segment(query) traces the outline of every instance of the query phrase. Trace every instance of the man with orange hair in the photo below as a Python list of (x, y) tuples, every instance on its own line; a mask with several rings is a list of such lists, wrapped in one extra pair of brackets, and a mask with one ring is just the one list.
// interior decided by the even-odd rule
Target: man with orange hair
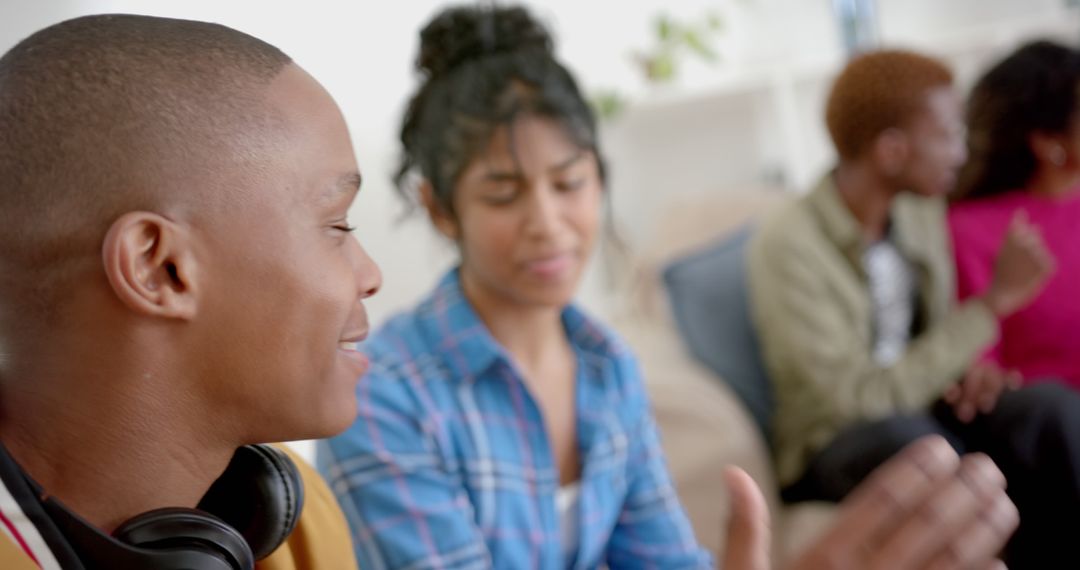
[(1022, 568), (1050, 559), (1059, 565), (1067, 554), (1050, 548), (1078, 529), (1046, 526), (1051, 505), (1073, 513), (1080, 504), (1080, 399), (1053, 383), (1017, 391), (1012, 373), (975, 362), (983, 350), (997, 337), (997, 322), (1022, 308), (1042, 288), (1054, 265), (1038, 234), (1022, 216), (1015, 220), (999, 251), (994, 281), (984, 296), (954, 305), (954, 286), (942, 197), (953, 188), (958, 170), (966, 158), (960, 102), (949, 69), (932, 58), (905, 51), (878, 51), (855, 57), (837, 78), (827, 102), (826, 120), (839, 160), (811, 193), (781, 209), (760, 228), (748, 253), (752, 311), (776, 394), (775, 457), (785, 500), (841, 500), (877, 466), (919, 436), (941, 434), (960, 452), (986, 452), (1001, 466), (1023, 521), (1009, 553)]

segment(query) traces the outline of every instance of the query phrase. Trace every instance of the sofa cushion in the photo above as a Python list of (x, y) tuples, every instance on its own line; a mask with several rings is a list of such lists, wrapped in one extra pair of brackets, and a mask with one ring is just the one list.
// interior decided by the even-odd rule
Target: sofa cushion
[(677, 259), (668, 265), (662, 275), (678, 330), (691, 354), (730, 386), (750, 412), (766, 440), (770, 439), (773, 402), (771, 387), (761, 358), (760, 349), (749, 313), (749, 294), (745, 271), (745, 250), (751, 234), (751, 226), (746, 226), (700, 250)]
[(715, 374), (689, 355), (671, 321), (621, 318), (612, 323), (638, 356), (660, 434), (669, 470), (682, 504), (693, 525), (699, 543), (719, 557), (723, 553), (725, 524), (729, 508), (729, 496), (722, 477), (725, 467), (736, 465), (746, 470), (762, 489), (773, 516), (777, 547), (775, 555), (782, 558), (785, 549), (781, 533), (786, 532), (769, 450), (748, 411), (730, 387), (715, 379)]

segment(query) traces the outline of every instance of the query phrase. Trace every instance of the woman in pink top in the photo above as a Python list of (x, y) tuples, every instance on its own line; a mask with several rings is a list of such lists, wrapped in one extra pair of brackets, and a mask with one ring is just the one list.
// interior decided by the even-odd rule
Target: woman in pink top
[(1024, 216), (1038, 228), (1058, 267), (1040, 295), (1027, 307), (1002, 321), (1000, 340), (984, 357), (1005, 369), (1016, 370), (1027, 384), (1054, 377), (1080, 390), (1080, 116), (1077, 112), (1080, 101), (1080, 51), (1042, 40), (1020, 48), (987, 72), (971, 92), (968, 114), (970, 160), (961, 173), (956, 198), (948, 214), (957, 268), (958, 295), (961, 299), (981, 294), (992, 278), (994, 256), (1011, 222)]

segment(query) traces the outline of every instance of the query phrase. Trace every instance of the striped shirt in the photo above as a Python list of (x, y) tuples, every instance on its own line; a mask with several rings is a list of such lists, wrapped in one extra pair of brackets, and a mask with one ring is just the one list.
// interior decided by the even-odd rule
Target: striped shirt
[[(131, 564), (93, 562), (80, 556), (79, 541), (70, 539), (71, 526), (64, 526), (74, 520), (73, 514), (59, 514), (63, 507), (35, 484), (0, 444), (0, 570), (89, 570), (130, 568)], [(334, 498), (314, 469), (284, 446), (279, 446), (295, 463), (303, 483), (305, 499), (300, 518), (287, 540), (269, 556), (255, 563), (255, 570), (347, 570), (356, 568), (346, 523)], [(178, 528), (178, 533), (189, 532), (194, 536), (196, 530)], [(174, 545), (159, 550), (183, 549)]]
[(0, 541), (6, 541), (0, 548), (0, 568), (8, 569), (39, 568), (43, 570), (82, 569), (83, 565), (57, 526), (50, 518), (30, 481), (4, 447), (0, 443)]
[(890, 235), (867, 246), (862, 255), (863, 268), (866, 274), (873, 319), (873, 336), (872, 353), (877, 366), (886, 367), (894, 364), (905, 354), (912, 336), (918, 299), (917, 269), (906, 257)]
[(359, 563), (364, 569), (497, 568), (711, 568), (710, 556), (698, 546), (672, 486), (637, 363), (623, 343), (571, 305), (561, 317), (577, 359), (576, 400), (582, 470), (578, 511), (579, 537), (577, 552), (564, 553), (556, 504), (559, 476), (541, 414), (508, 353), (495, 341), (462, 294), (457, 271), (451, 271), (419, 307), (388, 322), (362, 347), (372, 360), (370, 374), (358, 385), (359, 419), (343, 434), (319, 444), (318, 464), (341, 502), (352, 529)]

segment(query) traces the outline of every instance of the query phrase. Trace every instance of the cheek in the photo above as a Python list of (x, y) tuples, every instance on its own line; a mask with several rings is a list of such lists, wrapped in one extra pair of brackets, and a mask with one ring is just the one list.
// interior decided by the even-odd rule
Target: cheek
[(602, 223), (603, 201), (603, 189), (599, 187), (591, 187), (583, 190), (574, 196), (567, 205), (568, 211), (567, 218), (578, 234), (584, 245), (589, 245), (594, 242)]
[(519, 239), (518, 232), (519, 225), (512, 210), (477, 213), (468, 217), (463, 217), (460, 222), (463, 232), (460, 245), (463, 257), (472, 265), (486, 267), (497, 271), (501, 268), (508, 268), (513, 257), (516, 244)]
[(924, 181), (935, 176), (935, 173), (941, 170), (946, 161), (942, 153), (931, 145), (924, 145), (919, 148), (919, 152), (913, 156), (909, 164), (908, 170), (914, 179)]
[(1067, 141), (1070, 146), (1069, 151), (1073, 154), (1080, 154), (1080, 128), (1074, 127), (1073, 131)]
[(262, 336), (266, 344), (275, 345), (284, 361), (266, 355), (268, 361), (278, 360), (275, 365), (284, 370), (268, 372), (275, 375), (288, 370), (290, 374), (312, 375), (322, 373), (331, 363), (350, 308), (352, 278), (346, 263), (332, 263), (327, 254), (310, 250), (302, 258), (281, 256), (274, 267), (270, 267), (255, 286), (265, 288), (265, 293), (258, 300), (262, 308), (250, 306), (251, 311), (266, 311), (258, 321), (257, 334)]
[(330, 337), (335, 341), (340, 337), (343, 328), (357, 300), (358, 285), (345, 251), (341, 251), (319, 254), (312, 253), (305, 259), (306, 267), (298, 264), (295, 269), (305, 268), (298, 274), (294, 273), (297, 280), (297, 296), (305, 301), (301, 304), (305, 306), (310, 315), (299, 314), (297, 318), (305, 320), (308, 328), (323, 338)]

